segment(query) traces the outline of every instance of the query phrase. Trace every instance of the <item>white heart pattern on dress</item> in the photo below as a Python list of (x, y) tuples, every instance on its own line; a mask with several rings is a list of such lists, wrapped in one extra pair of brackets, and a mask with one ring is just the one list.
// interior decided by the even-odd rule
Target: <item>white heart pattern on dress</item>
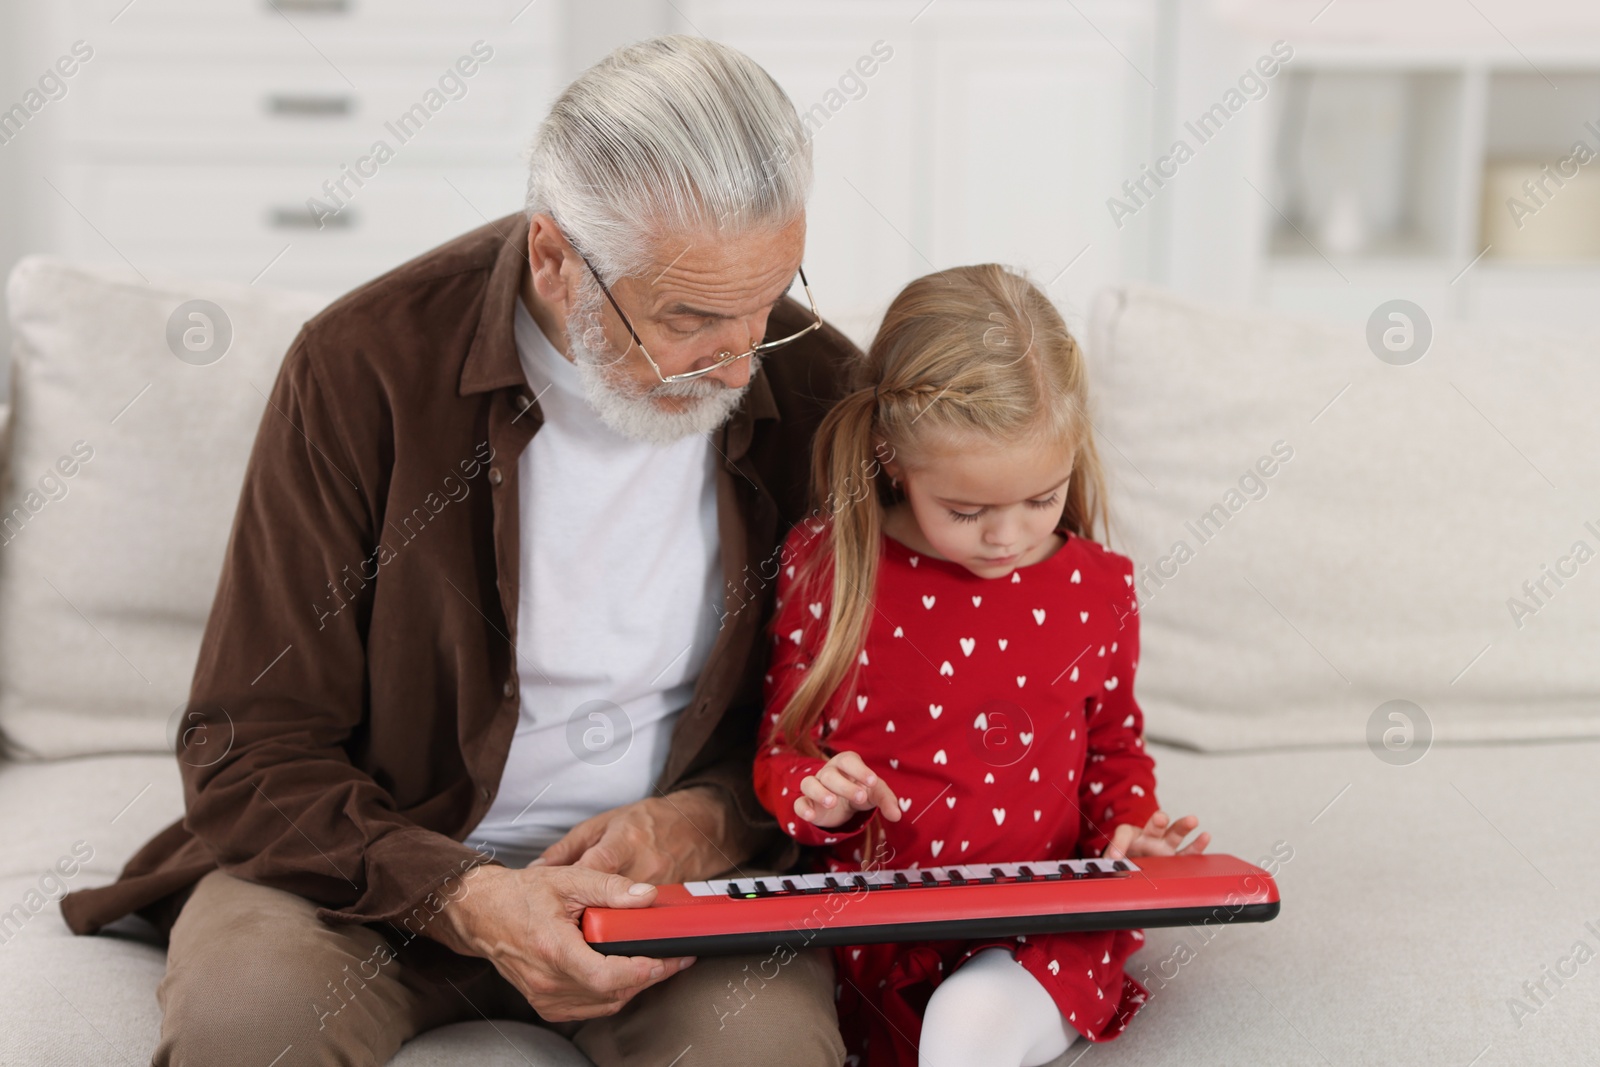
[(1017, 684), (1020, 688), (1024, 686), (1026, 681), (1026, 675), (1020, 675), (1016, 677)]
[(992, 814), (996, 822), (997, 826), (1003, 824), (1005, 818), (1006, 812), (1004, 808), (992, 808)]
[(1060, 971), (1060, 965), (1057, 959), (1051, 959), (1048, 965), (1050, 972), (1054, 975), (1058, 975)]
[(858, 711), (864, 710), (865, 706), (867, 705), (868, 699), (864, 694), (857, 697)]
[(976, 643), (974, 638), (964, 638), (959, 639), (960, 646), (964, 655), (970, 657), (975, 649)]
[(943, 846), (944, 842), (941, 840), (932, 840), (930, 844), (931, 853), (934, 858), (937, 858)]
[(1075, 682), (1079, 679), (1079, 670), (1075, 665), (1072, 669), (1069, 681)]
[(1032, 612), (1037, 624), (1043, 625), (1046, 617), (1046, 613), (1044, 609), (1039, 608), (1035, 608)]
[(802, 636), (802, 630), (796, 629), (789, 634), (790, 639), (797, 645), (801, 642)]
[(1074, 569), (1070, 579), (1073, 584), (1081, 584), (1081, 575), (1079, 569)]
[(1110, 676), (1105, 683), (1105, 687), (1108, 691), (1116, 689), (1119, 683), (1117, 676)]
[(1086, 623), (1089, 616), (1089, 612), (1085, 610), (1086, 611), (1080, 611), (1080, 621)]
[(908, 797), (899, 798), (899, 805), (903, 812), (908, 811), (912, 803), (912, 799)]
[(924, 608), (931, 609), (934, 605), (936, 601), (936, 597), (932, 595), (925, 595), (921, 597)]
[(822, 604), (819, 602), (813, 602), (808, 606), (810, 611), (814, 618), (820, 619), (822, 611)]
[(1004, 638), (997, 639), (1000, 651), (1005, 651), (1008, 645), (1008, 639)]
[(953, 796), (946, 797), (947, 808), (952, 809), (956, 805), (957, 798)]
[(949, 660), (945, 660), (941, 666), (939, 672), (942, 676), (953, 676), (953, 668)]
[(919, 556), (915, 555), (909, 556), (909, 561), (910, 565), (914, 568), (918, 565), (919, 561)]
[(975, 608), (981, 605), (982, 596), (975, 595), (971, 599)]
[(897, 626), (893, 633), (893, 637), (900, 638), (904, 636), (903, 627)]
[(948, 763), (946, 752), (944, 749), (940, 749), (934, 754), (932, 761), (934, 764), (943, 765)]
[(943, 709), (942, 705), (934, 704), (929, 704), (929, 711), (932, 718), (936, 720), (942, 713)]
[(1103, 782), (1096, 781), (1089, 783), (1089, 788), (1094, 795), (1100, 794), (1104, 787)]

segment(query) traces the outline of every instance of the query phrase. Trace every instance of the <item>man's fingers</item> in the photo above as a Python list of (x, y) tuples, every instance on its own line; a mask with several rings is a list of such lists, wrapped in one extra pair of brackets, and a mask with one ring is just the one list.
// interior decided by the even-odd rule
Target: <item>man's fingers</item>
[(593, 950), (581, 937), (575, 927), (559, 935), (559, 948), (553, 962), (558, 970), (568, 976), (593, 999), (605, 998), (625, 1000), (641, 990), (677, 973), (693, 963), (694, 957), (659, 959), (640, 956), (607, 956)]
[(616, 850), (609, 845), (606, 839), (603, 835), (600, 840), (582, 853), (571, 865), (610, 874), (619, 874), (623, 866), (621, 858), (616, 854)]
[(603, 827), (598, 820), (592, 819), (582, 822), (549, 847), (533, 863), (538, 865), (564, 866), (572, 863), (591, 847), (600, 839)]
[(551, 886), (573, 912), (589, 906), (626, 908), (650, 906), (655, 900), (655, 887), (617, 875), (574, 866), (567, 866), (551, 872)]

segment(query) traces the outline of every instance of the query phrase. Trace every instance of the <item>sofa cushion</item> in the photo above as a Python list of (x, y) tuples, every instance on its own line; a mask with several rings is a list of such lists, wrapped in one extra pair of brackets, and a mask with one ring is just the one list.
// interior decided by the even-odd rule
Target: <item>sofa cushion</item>
[(1088, 338), (1094, 385), (1098, 449), (1110, 481), (1114, 546), (1135, 559), (1142, 618), (1141, 664), (1136, 685), (1150, 736), (1211, 751), (1313, 743), (1402, 741), (1428, 732), (1446, 741), (1600, 736), (1600, 509), (1593, 494), (1600, 485), (1600, 364), (1592, 341), (1435, 321), (1431, 349), (1405, 366), (1376, 357), (1364, 324), (1317, 325), (1274, 315), (1219, 311), (1132, 284), (1100, 294)]
[(24, 754), (45, 758), (110, 751), (170, 751), (166, 723), (186, 699), (249, 451), (279, 362), (302, 322), (321, 307), (324, 298), (235, 285), (129, 280), (122, 274), (31, 256), (12, 270), (7, 290), (14, 359), (13, 429), (0, 537), (0, 728)]

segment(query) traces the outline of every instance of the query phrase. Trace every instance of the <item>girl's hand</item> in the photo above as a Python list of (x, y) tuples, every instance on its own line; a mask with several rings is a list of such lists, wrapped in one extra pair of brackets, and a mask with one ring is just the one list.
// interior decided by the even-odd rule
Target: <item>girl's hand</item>
[(1202, 853), (1209, 842), (1209, 833), (1202, 832), (1186, 848), (1178, 849), (1185, 836), (1199, 825), (1197, 817), (1190, 814), (1172, 824), (1165, 812), (1157, 811), (1142, 829), (1132, 824), (1121, 824), (1115, 827), (1112, 837), (1102, 854), (1104, 859), (1137, 858), (1143, 856), (1165, 856)]
[(829, 828), (841, 825), (860, 812), (877, 808), (888, 821), (898, 821), (902, 814), (897, 797), (887, 784), (871, 771), (857, 753), (849, 751), (836, 754), (814, 775), (809, 775), (801, 781), (802, 796), (795, 799), (794, 808), (797, 815), (818, 827)]

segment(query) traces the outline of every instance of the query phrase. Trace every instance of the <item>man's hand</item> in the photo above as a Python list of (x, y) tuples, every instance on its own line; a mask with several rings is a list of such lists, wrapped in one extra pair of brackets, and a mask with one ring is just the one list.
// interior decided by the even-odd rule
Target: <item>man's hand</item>
[(531, 866), (572, 866), (614, 874), (656, 885), (706, 879), (733, 868), (749, 858), (736, 853), (728, 828), (736, 816), (728, 810), (721, 791), (704, 785), (646, 799), (587, 818), (546, 850)]
[(612, 1015), (643, 989), (674, 975), (694, 962), (694, 957), (661, 960), (644, 957), (604, 956), (585, 944), (578, 925), (585, 906), (644, 907), (655, 901), (655, 887), (616, 875), (571, 867), (516, 870), (488, 863), (471, 869), (461, 881), (465, 892), (449, 903), (425, 932), (458, 953), (486, 958), (519, 990), (542, 1018), (553, 1023)]
[(1142, 829), (1134, 824), (1121, 824), (1115, 827), (1111, 839), (1101, 855), (1106, 859), (1135, 858), (1142, 856), (1165, 856), (1202, 853), (1209, 841), (1209, 833), (1202, 832), (1191, 843), (1180, 850), (1179, 846), (1187, 835), (1198, 826), (1198, 818), (1192, 815), (1186, 816), (1169, 826), (1169, 818), (1165, 812), (1157, 811)]

